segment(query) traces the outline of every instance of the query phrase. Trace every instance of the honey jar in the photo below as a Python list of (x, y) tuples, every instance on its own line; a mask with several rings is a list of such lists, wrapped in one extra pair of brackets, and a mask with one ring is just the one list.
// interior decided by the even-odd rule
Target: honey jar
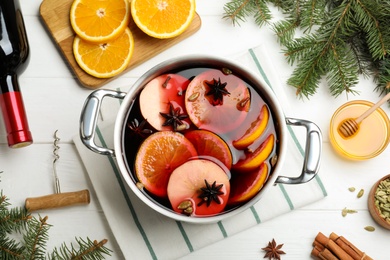
[(377, 109), (360, 123), (358, 131), (353, 136), (346, 138), (341, 135), (338, 131), (338, 127), (342, 121), (348, 118), (357, 118), (375, 104), (368, 101), (360, 100), (354, 100), (346, 103), (337, 109), (331, 118), (329, 134), (331, 143), (335, 151), (343, 157), (354, 160), (365, 160), (370, 159), (378, 155), (385, 150), (390, 140), (390, 122), (386, 113), (380, 108)]

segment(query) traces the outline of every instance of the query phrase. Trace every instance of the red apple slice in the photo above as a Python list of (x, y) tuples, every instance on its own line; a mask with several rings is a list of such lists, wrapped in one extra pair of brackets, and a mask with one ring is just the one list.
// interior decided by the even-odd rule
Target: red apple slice
[(159, 131), (166, 130), (174, 130), (171, 124), (165, 125), (168, 119), (161, 114), (170, 114), (172, 109), (178, 114), (187, 117), (180, 120), (183, 124), (178, 124), (178, 132), (189, 128), (191, 122), (185, 111), (184, 93), (190, 81), (186, 78), (176, 74), (165, 74), (155, 78), (148, 83), (141, 92), (139, 101), (140, 103), (140, 109), (143, 116), (153, 128)]
[[(195, 159), (187, 162), (174, 170), (171, 175), (168, 184), (167, 193), (168, 191), (168, 197), (174, 211), (188, 215), (201, 216), (215, 215), (223, 211), (227, 203), (230, 191), (230, 184), (227, 173), (218, 165), (212, 161), (201, 159)], [(213, 196), (203, 196), (204, 194), (209, 195), (214, 192), (215, 192)], [(205, 192), (212, 190), (211, 193)]]
[(196, 76), (188, 86), (185, 98), (185, 104), (188, 115), (194, 125), (201, 129), (205, 129), (218, 134), (228, 132), (239, 126), (245, 118), (248, 112), (250, 104), (250, 92), (244, 81), (232, 74), (226, 75), (222, 71), (214, 69), (210, 69)]

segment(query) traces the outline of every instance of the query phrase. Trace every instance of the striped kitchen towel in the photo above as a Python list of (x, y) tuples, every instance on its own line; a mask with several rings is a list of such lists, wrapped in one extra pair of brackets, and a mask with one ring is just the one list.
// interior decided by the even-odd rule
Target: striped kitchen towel
[[(325, 188), (322, 183), (319, 175), (310, 182), (299, 185), (276, 185), (270, 188), (260, 201), (247, 210), (240, 214), (214, 224), (201, 225), (189, 224), (172, 220), (150, 209), (134, 195), (124, 182), (113, 158), (96, 154), (87, 149), (81, 142), (79, 136), (75, 136), (74, 142), (84, 164), (106, 217), (118, 244), (126, 259), (176, 259), (203, 247), (219, 241), (275, 217), (319, 200), (327, 195)], [(273, 90), (286, 111), (288, 102), (272, 69), (272, 63), (270, 63), (262, 46), (250, 50), (235, 58), (238, 62), (259, 73)], [(303, 153), (302, 143), (295, 134), (293, 129), (289, 126), (289, 134), (288, 155), (282, 170), (281, 175), (298, 176), (302, 169)], [(104, 120), (100, 122), (97, 130), (98, 138), (97, 142), (106, 147), (113, 147), (113, 123), (120, 104), (117, 99), (102, 106), (102, 116)]]

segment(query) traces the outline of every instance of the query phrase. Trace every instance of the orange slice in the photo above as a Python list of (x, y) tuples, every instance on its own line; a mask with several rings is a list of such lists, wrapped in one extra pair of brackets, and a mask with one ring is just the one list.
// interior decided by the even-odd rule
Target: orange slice
[(195, 14), (195, 0), (131, 0), (131, 14), (135, 23), (142, 31), (150, 36), (157, 38), (171, 38), (179, 35), (185, 31), (192, 21)]
[(233, 141), (233, 146), (238, 149), (242, 150), (247, 148), (250, 145), (258, 138), (260, 137), (266, 128), (268, 123), (269, 117), (269, 113), (268, 109), (266, 105), (263, 105), (263, 106), (258, 117), (257, 117), (255, 121), (253, 121), (243, 136), (238, 139)]
[(268, 176), (268, 168), (267, 164), (263, 162), (259, 167), (254, 170), (244, 174), (238, 173), (232, 175), (231, 184), (231, 189), (230, 196), (228, 201), (228, 205), (234, 206), (247, 201), (253, 198), (262, 188)]
[(132, 56), (134, 47), (134, 40), (129, 28), (126, 28), (124, 33), (114, 40), (106, 43), (93, 43), (83, 40), (77, 36), (74, 38), (73, 49), (74, 56), (79, 66), (87, 73), (98, 78), (107, 78), (115, 76), (126, 69)]
[(129, 22), (130, 14), (128, 0), (74, 0), (70, 10), (70, 19), (71, 25), (76, 34), (83, 39), (92, 42), (105, 42), (114, 39), (123, 33)]
[(144, 141), (138, 151), (135, 162), (135, 171), (138, 179), (149, 192), (159, 197), (167, 197), (167, 187), (169, 178), (172, 172), (178, 167), (187, 161), (191, 158), (196, 156), (197, 152), (191, 142), (185, 138), (182, 134), (176, 132), (166, 131), (158, 132), (151, 135), (146, 139)]
[(203, 156), (208, 156), (212, 158), (211, 160), (216, 160), (222, 163), (229, 169), (231, 168), (232, 164), (232, 155), (230, 150), (228, 146), (222, 138), (215, 134), (209, 131), (205, 130), (193, 130), (185, 133), (185, 137), (192, 143), (197, 151), (198, 155)]
[(275, 138), (273, 134), (270, 134), (262, 144), (253, 152), (249, 152), (246, 157), (245, 159), (242, 159), (238, 161), (234, 166), (233, 164), (233, 169), (246, 172), (254, 170), (258, 167), (269, 157), (273, 150), (275, 141)]

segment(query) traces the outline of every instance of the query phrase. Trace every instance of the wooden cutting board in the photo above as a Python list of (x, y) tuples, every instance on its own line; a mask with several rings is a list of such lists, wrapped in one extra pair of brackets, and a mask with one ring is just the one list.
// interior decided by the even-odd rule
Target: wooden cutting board
[[(44, 0), (40, 6), (40, 14), (49, 32), (81, 84), (88, 88), (95, 89), (116, 78), (102, 79), (91, 76), (83, 71), (78, 65), (73, 55), (72, 48), (73, 40), (75, 35), (70, 24), (69, 14), (71, 5), (74, 0)], [(158, 39), (148, 36), (139, 29), (131, 19), (129, 26), (134, 38), (134, 51), (133, 56), (129, 65), (123, 73), (156, 55), (169, 48), (175, 44), (190, 36), (200, 29), (201, 25), (201, 20), (198, 14), (196, 14), (191, 24), (184, 33), (174, 38), (168, 39)]]

